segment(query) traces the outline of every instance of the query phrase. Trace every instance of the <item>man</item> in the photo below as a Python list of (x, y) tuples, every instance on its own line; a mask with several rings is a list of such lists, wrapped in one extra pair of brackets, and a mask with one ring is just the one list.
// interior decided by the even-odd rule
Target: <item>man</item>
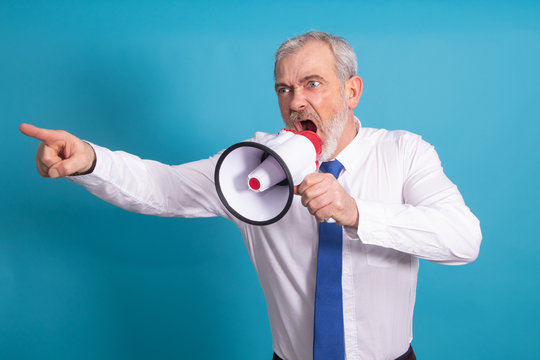
[[(23, 123), (20, 128), (23, 133), (41, 140), (37, 155), (37, 171), (43, 176), (69, 178), (105, 200), (130, 211), (154, 215), (192, 217), (223, 216), (235, 222), (240, 229), (261, 283), (268, 307), (275, 359), (415, 359), (410, 344), (412, 337), (412, 322), (419, 258), (446, 264), (465, 264), (477, 258), (481, 239), (479, 222), (466, 206), (456, 187), (445, 177), (435, 150), (418, 136), (404, 131), (391, 131), (363, 128), (353, 113), (362, 92), (362, 81), (356, 74), (356, 57), (350, 46), (344, 39), (320, 32), (310, 32), (287, 41), (276, 51), (275, 86), (283, 119), (287, 128), (315, 131), (323, 141), (322, 161), (338, 159), (340, 167), (336, 174), (319, 173), (309, 174), (295, 190), (297, 194), (288, 213), (276, 223), (264, 226), (248, 225), (233, 217), (220, 202), (213, 183), (215, 166), (219, 156), (178, 166), (170, 166), (88, 144), (66, 132), (40, 129)], [(323, 257), (323, 233), (329, 218), (334, 218), (339, 236), (337, 251), (339, 266), (317, 265)], [(337, 286), (337, 303), (328, 303), (325, 310), (319, 310), (320, 304), (327, 296), (318, 294), (325, 286), (318, 276), (336, 271), (339, 280), (329, 286)], [(253, 141), (263, 140), (264, 134), (257, 133)], [(324, 321), (335, 322), (328, 326)]]

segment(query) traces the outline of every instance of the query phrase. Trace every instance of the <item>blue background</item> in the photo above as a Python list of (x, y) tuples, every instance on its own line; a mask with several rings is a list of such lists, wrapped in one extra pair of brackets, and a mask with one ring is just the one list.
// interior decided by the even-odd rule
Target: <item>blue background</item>
[(0, 172), (0, 359), (270, 359), (272, 351), (266, 306), (258, 281), (238, 230), (224, 219), (180, 219), (158, 218), (129, 213), (102, 202), (67, 180), (40, 179), (33, 166), (37, 141), (20, 135), (17, 128), (21, 121), (52, 129), (63, 129), (101, 145), (169, 163), (180, 163), (208, 156), (259, 131), (278, 132), (281, 122), (273, 87), (273, 53), (283, 40), (314, 28), (346, 36), (358, 54), (359, 74), (365, 82), (364, 92), (356, 112), (364, 126), (413, 130), (435, 145), (447, 174), (458, 186), (470, 208), (481, 221), (484, 238), (479, 259), (468, 266), (449, 267), (421, 261), (414, 325), (414, 346), (420, 359), (537, 359), (540, 352), (540, 258), (538, 202), (539, 153), (536, 143), (540, 129), (540, 6), (536, 1), (442, 2), (413, 1), (353, 2), (275, 1), (269, 4), (244, 1), (213, 2), (117, 1), (4, 1), (0, 1)]

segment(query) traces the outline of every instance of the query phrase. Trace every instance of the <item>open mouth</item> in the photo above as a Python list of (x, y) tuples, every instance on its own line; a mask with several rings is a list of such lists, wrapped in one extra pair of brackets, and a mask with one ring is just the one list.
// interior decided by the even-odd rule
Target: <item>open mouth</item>
[(297, 125), (297, 128), (301, 128), (298, 130), (305, 131), (311, 131), (315, 133), (317, 133), (317, 127), (315, 123), (311, 120), (307, 119), (306, 120), (298, 121), (296, 125)]

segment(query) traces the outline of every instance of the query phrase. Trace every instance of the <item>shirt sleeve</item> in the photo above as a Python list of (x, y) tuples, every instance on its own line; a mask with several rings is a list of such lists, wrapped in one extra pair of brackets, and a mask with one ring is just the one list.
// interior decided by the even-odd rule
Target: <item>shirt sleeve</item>
[(97, 160), (95, 169), (91, 174), (67, 177), (71, 181), (81, 185), (98, 197), (112, 204), (129, 211), (145, 214), (169, 217), (205, 217), (222, 216), (230, 218), (229, 214), (221, 203), (214, 185), (214, 170), (219, 154), (211, 158), (179, 165), (172, 166), (149, 160), (145, 160), (122, 151), (111, 151), (105, 148), (91, 144), (95, 151)]
[(363, 243), (390, 248), (438, 263), (459, 265), (474, 261), (478, 255), (482, 236), (479, 221), (465, 204), (461, 195), (456, 186), (445, 175), (438, 156), (433, 147), (419, 137), (400, 143), (401, 161), (404, 165), (403, 204), (390, 204), (356, 199), (359, 216), (359, 225), (357, 229), (348, 227), (345, 232), (349, 237), (360, 239)]

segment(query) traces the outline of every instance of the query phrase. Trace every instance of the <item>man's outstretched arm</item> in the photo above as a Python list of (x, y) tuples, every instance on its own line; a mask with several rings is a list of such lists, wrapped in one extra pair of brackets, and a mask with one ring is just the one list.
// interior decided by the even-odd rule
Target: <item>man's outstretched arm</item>
[(187, 217), (201, 217), (222, 216), (231, 218), (218, 198), (214, 183), (214, 170), (218, 155), (211, 158), (173, 166), (150, 160), (146, 160), (122, 151), (113, 151), (84, 141), (64, 131), (42, 129), (26, 124), (21, 124), (20, 129), (22, 133), (42, 141), (36, 155), (37, 170), (42, 176), (54, 178), (64, 177), (73, 182), (83, 186), (94, 195), (125, 210), (149, 215)]

